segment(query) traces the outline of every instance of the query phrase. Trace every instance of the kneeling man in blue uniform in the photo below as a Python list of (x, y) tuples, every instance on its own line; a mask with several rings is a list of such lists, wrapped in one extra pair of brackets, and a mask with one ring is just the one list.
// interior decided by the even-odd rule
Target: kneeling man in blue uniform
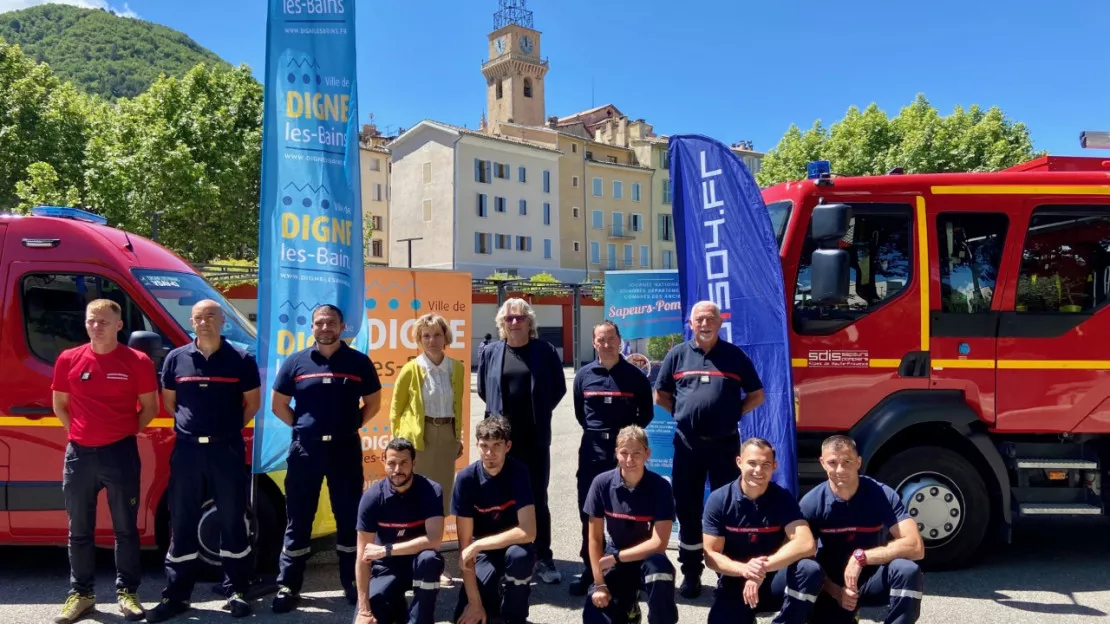
[[(600, 474), (592, 482), (583, 510), (589, 518), (589, 560), (593, 581), (583, 614), (583, 624), (623, 624), (639, 621), (638, 593), (642, 588), (647, 594), (649, 624), (674, 624), (679, 620), (674, 594), (674, 566), (665, 555), (675, 515), (672, 487), (663, 477), (644, 468), (650, 453), (647, 435), (640, 426), (630, 425), (619, 430), (615, 442), (618, 467)], [(610, 539), (606, 545), (606, 533)]]
[(807, 493), (800, 502), (803, 514), (821, 541), (817, 557), (825, 575), (824, 585), (814, 612), (815, 621), (832, 624), (856, 622), (859, 605), (890, 604), (886, 624), (911, 624), (919, 619), (924, 577), (916, 561), (924, 558), (924, 545), (915, 521), (910, 517), (897, 493), (886, 485), (858, 473), (862, 463), (853, 439), (836, 434), (823, 441), (820, 462), (828, 476), (828, 480)]
[(781, 610), (772, 621), (776, 623), (804, 624), (809, 618), (822, 583), (821, 567), (811, 558), (817, 551), (814, 536), (805, 521), (794, 495), (770, 480), (777, 466), (773, 446), (765, 440), (752, 437), (742, 443), (737, 461), (741, 474), (739, 479), (712, 492), (706, 504), (703, 520), (703, 545), (708, 566), (721, 575), (707, 621), (711, 624), (753, 624), (757, 612)]
[(528, 470), (524, 463), (508, 455), (511, 445), (511, 427), (503, 416), (485, 418), (476, 428), (479, 459), (458, 473), (453, 490), (451, 510), (456, 515), (460, 565), (464, 586), (460, 593), (453, 620), (459, 624), (487, 624), (499, 617), (506, 624), (525, 624), (528, 618), (531, 575), (535, 558), (533, 543), (536, 533), (535, 505)]
[[(442, 491), (440, 485), (414, 472), (416, 453), (413, 443), (403, 438), (394, 438), (385, 450), (385, 478), (374, 483), (362, 496), (358, 509), (357, 540), (359, 559), (355, 569), (358, 598), (357, 624), (368, 624), (406, 622), (410, 624), (433, 624), (435, 614), (435, 605), (445, 561), (439, 551), (443, 530)], [(413, 589), (412, 606), (406, 609), (405, 591)]]

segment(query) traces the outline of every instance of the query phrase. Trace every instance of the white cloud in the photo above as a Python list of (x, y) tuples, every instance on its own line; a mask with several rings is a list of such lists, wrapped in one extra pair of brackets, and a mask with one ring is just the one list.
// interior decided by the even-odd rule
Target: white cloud
[(138, 14), (132, 10), (125, 1), (122, 6), (113, 6), (106, 0), (0, 0), (0, 13), (27, 8), (33, 6), (50, 3), (71, 5), (83, 8), (96, 9), (108, 9), (120, 16), (131, 18), (139, 18)]

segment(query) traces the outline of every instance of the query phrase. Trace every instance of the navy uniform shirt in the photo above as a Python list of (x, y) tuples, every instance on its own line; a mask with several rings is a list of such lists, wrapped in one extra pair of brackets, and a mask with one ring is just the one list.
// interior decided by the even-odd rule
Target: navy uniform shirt
[(410, 487), (404, 493), (395, 491), (388, 478), (382, 478), (369, 487), (363, 494), (358, 508), (357, 531), (375, 534), (375, 543), (382, 545), (403, 542), (426, 535), (426, 519), (442, 516), (442, 489), (438, 484), (419, 474), (413, 474)]
[(644, 542), (651, 537), (655, 521), (675, 521), (675, 507), (671, 484), (658, 474), (646, 469), (640, 482), (632, 490), (626, 487), (621, 477), (619, 467), (599, 474), (592, 483), (582, 512), (593, 518), (604, 518), (606, 532), (609, 537), (609, 545), (618, 550), (628, 548)]
[(703, 513), (702, 532), (709, 535), (726, 538), (722, 553), (733, 561), (746, 562), (755, 557), (772, 555), (786, 542), (786, 527), (792, 523), (803, 519), (797, 500), (785, 489), (773, 482), (769, 484), (767, 490), (756, 499), (750, 499), (743, 492), (737, 479), (715, 490), (710, 494)]
[(693, 339), (671, 349), (664, 358), (657, 376), (655, 388), (673, 395), (676, 427), (680, 433), (702, 437), (723, 437), (736, 434), (744, 395), (763, 389), (762, 383), (751, 361), (739, 347), (720, 338), (708, 354), (699, 348)]
[(176, 407), (174, 415), (174, 432), (195, 436), (240, 436), (244, 425), (244, 393), (261, 387), (260, 374), (255, 359), (244, 350), (229, 343), (225, 338), (221, 338), (221, 346), (207, 359), (193, 341), (170, 352), (164, 360), (162, 371), (162, 384), (164, 388), (176, 392)]
[(861, 476), (857, 492), (847, 501), (839, 499), (831, 490), (827, 481), (808, 492), (801, 500), (802, 512), (818, 540), (818, 551), (816, 559), (830, 579), (838, 583), (843, 583), (843, 572), (853, 551), (858, 548), (865, 550), (887, 544), (890, 527), (910, 517), (897, 493), (890, 487), (866, 476)]
[(621, 428), (631, 425), (646, 427), (652, 421), (654, 413), (651, 385), (646, 376), (636, 367), (621, 357), (612, 369), (607, 369), (597, 361), (581, 368), (575, 376), (573, 384), (573, 396), (576, 419), (586, 431), (606, 431), (610, 434), (607, 438), (589, 437), (584, 438), (585, 451), (599, 460), (612, 460), (614, 456), (615, 438)]
[(324, 357), (315, 346), (297, 352), (283, 363), (274, 383), (274, 390), (284, 395), (293, 397), (295, 403), (293, 407), (295, 417), (293, 429), (296, 434), (316, 437), (328, 435), (337, 436), (355, 436), (362, 425), (360, 397), (380, 391), (382, 387), (377, 372), (368, 356), (342, 342), (338, 350), (329, 358)]
[(503, 532), (518, 526), (517, 510), (534, 504), (527, 467), (519, 460), (506, 456), (502, 470), (495, 476), (489, 476), (479, 459), (459, 472), (455, 481), (452, 497), (452, 513), (458, 517), (472, 518), (474, 523), (474, 539)]

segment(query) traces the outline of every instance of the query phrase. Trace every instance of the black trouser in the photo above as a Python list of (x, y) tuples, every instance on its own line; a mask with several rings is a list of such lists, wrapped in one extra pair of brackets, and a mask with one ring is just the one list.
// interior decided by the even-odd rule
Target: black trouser
[(245, 594), (248, 588), (252, 560), (245, 519), (248, 477), (245, 471), (245, 444), (240, 434), (222, 438), (189, 436), (178, 434), (170, 461), (169, 506), (172, 536), (165, 560), (167, 584), (162, 596), (173, 602), (189, 602), (195, 582), (195, 568), (200, 552), (198, 529), (205, 500), (209, 497), (213, 498), (221, 530), (219, 552), (224, 573), (224, 594), (240, 593)]
[(534, 443), (525, 443), (518, 445), (514, 443), (508, 455), (523, 462), (528, 468), (535, 505), (536, 527), (536, 537), (534, 541), (535, 556), (537, 561), (550, 561), (553, 556), (551, 548), (551, 519), (547, 495), (550, 473), (550, 445), (541, 447)]
[(702, 522), (706, 480), (708, 475), (711, 491), (721, 487), (740, 477), (736, 460), (740, 433), (722, 438), (703, 438), (687, 434), (686, 437), (676, 431), (674, 438), (674, 451), (672, 473), (672, 482), (676, 507), (676, 515), (679, 522), (679, 549), (678, 558), (684, 576), (699, 578), (703, 569)]
[[(530, 584), (535, 560), (531, 544), (516, 544), (501, 550), (480, 552), (476, 557), (474, 567), (482, 603), (487, 616), (487, 622), (499, 616), (507, 624), (526, 624), (529, 612)], [(469, 599), (465, 588), (460, 588), (458, 600), (452, 621), (456, 623), (465, 610)]]
[[(916, 562), (905, 559), (896, 559), (886, 564), (865, 567), (858, 581), (859, 595), (855, 612), (845, 610), (827, 593), (821, 593), (816, 602), (813, 613), (813, 621), (831, 624), (850, 624), (858, 621), (858, 609), (862, 606), (890, 606), (884, 622), (888, 624), (913, 624), (919, 619), (923, 589), (923, 573)], [(839, 578), (833, 577), (834, 583)]]
[(582, 526), (582, 541), (580, 551), (580, 556), (585, 567), (584, 575), (589, 579), (591, 571), (588, 548), (589, 540), (588, 534), (589, 518), (583, 510), (593, 480), (602, 473), (617, 467), (617, 462), (612, 448), (615, 444), (616, 432), (586, 429), (583, 433), (583, 437), (580, 447), (576, 477), (577, 485), (578, 510)]
[(638, 592), (642, 589), (647, 595), (649, 624), (673, 624), (679, 621), (675, 597), (674, 568), (666, 554), (656, 553), (641, 561), (623, 562), (616, 565), (605, 574), (604, 579), (610, 594), (610, 604), (602, 610), (593, 604), (592, 595), (587, 594), (582, 620), (584, 624), (627, 624), (630, 620), (629, 615), (639, 604)]
[[(720, 576), (707, 620), (708, 624), (754, 624), (757, 613), (778, 611), (772, 620), (772, 624), (803, 624), (809, 620), (813, 612), (815, 602), (822, 586), (824, 575), (819, 565), (813, 559), (802, 559), (786, 567), (769, 573), (760, 585), (757, 605), (754, 610), (745, 603), (742, 592), (747, 580), (739, 577)], [(825, 622), (821, 618), (814, 622)]]
[[(440, 588), (440, 577), (444, 570), (444, 559), (438, 551), (425, 550), (414, 556), (393, 556), (373, 562), (369, 587), (369, 600), (371, 612), (378, 621), (383, 623), (432, 624), (435, 618), (436, 599)], [(411, 605), (406, 604), (405, 593), (410, 588), (413, 592), (413, 600)]]
[(69, 442), (66, 450), (63, 474), (63, 491), (69, 523), (69, 555), (71, 570), (71, 592), (86, 596), (94, 596), (95, 568), (95, 530), (98, 494), (102, 488), (107, 490), (107, 496), (115, 537), (116, 589), (136, 592), (141, 580), (140, 548), (137, 524), (137, 513), (139, 505), (141, 467), (136, 437), (130, 436), (121, 440), (99, 447), (91, 447)]
[(327, 478), (332, 510), (337, 529), (336, 540), (340, 580), (343, 590), (354, 589), (354, 570), (356, 549), (356, 518), (363, 487), (362, 456), (361, 441), (356, 435), (326, 441), (303, 438), (294, 439), (290, 446), (285, 484), (287, 513), (287, 524), (277, 582), (298, 594), (303, 584), (305, 564), (311, 552), (310, 539), (323, 480)]

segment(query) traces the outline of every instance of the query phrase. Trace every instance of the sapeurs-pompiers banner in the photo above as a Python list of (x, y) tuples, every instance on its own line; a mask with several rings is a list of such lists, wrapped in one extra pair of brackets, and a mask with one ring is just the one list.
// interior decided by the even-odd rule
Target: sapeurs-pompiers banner
[(255, 424), (253, 472), (263, 473), (284, 467), (292, 431), (270, 412), (270, 387), (284, 358), (311, 344), (311, 311), (320, 304), (331, 303), (343, 309), (347, 328), (342, 337), (350, 339), (359, 333), (364, 317), (364, 274), (358, 138), (355, 0), (269, 0), (264, 105), (259, 261), (259, 341), (258, 360), (264, 379), (262, 408)]

